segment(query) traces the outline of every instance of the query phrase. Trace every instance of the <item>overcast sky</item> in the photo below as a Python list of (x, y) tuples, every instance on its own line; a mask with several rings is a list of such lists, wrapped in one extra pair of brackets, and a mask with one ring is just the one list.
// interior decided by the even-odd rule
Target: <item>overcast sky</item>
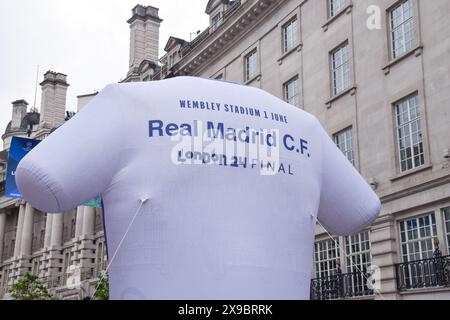
[[(136, 4), (151, 5), (160, 8), (159, 15), (163, 20), (160, 31), (160, 57), (163, 53), (163, 48), (170, 35), (189, 40), (191, 32), (205, 29), (208, 24), (208, 16), (204, 13), (207, 0), (176, 1), (160, 0), (0, 0), (0, 136), (10, 120), (12, 111), (11, 102), (20, 99), (25, 99), (32, 106), (34, 102), (34, 91), (36, 79), (36, 67), (40, 64), (39, 83), (43, 78), (43, 74), (48, 70), (64, 73), (68, 75), (69, 86), (66, 106), (68, 110), (76, 110), (76, 96), (97, 91), (109, 83), (117, 82), (123, 78), (128, 70), (129, 52), (129, 27), (126, 22), (131, 16), (131, 10)], [(39, 86), (36, 106), (40, 108), (40, 88)]]

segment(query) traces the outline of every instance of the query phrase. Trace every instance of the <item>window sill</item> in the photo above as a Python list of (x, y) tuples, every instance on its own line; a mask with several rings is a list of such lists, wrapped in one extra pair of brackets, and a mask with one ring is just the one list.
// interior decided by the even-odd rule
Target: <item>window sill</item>
[(281, 55), (277, 60), (278, 64), (280, 65), (282, 64), (284, 59), (291, 54), (296, 51), (299, 52), (302, 50), (303, 45), (304, 44), (300, 43), (295, 46)]
[(390, 72), (391, 67), (397, 64), (410, 56), (412, 56), (414, 53), (414, 56), (419, 57), (423, 52), (423, 45), (418, 45), (420, 46), (417, 46), (406, 53), (392, 60), (381, 69), (384, 71), (385, 75), (388, 75)]
[(346, 7), (341, 10), (332, 17), (329, 18), (322, 27), (322, 28), (325, 33), (328, 29), (330, 24), (336, 20), (345, 13), (349, 15), (352, 11), (353, 5), (352, 3), (349, 3)]
[(402, 173), (400, 173), (390, 178), (391, 181), (393, 182), (417, 173), (432, 169), (432, 165), (428, 164)]
[(352, 96), (354, 96), (356, 92), (357, 87), (354, 85), (352, 86), (338, 94), (337, 94), (329, 99), (325, 104), (326, 104), (328, 109), (331, 108), (332, 103), (344, 96), (348, 94), (349, 94)]
[(245, 81), (244, 84), (245, 85), (247, 85), (255, 81), (256, 79), (256, 81), (260, 81), (261, 79), (261, 74), (259, 74), (255, 76), (250, 79)]

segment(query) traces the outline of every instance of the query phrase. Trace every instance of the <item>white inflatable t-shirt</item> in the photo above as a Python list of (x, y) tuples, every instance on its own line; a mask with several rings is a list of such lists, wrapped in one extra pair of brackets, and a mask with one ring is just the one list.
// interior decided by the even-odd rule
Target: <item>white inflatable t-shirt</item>
[(380, 212), (380, 200), (328, 136), (315, 117), (259, 89), (223, 82), (190, 77), (180, 77), (156, 82), (116, 84), (108, 86), (89, 104), (73, 118), (49, 136), (21, 161), (16, 172), (17, 183), (26, 200), (34, 207), (45, 212), (65, 212), (101, 194), (104, 201), (104, 217), (109, 259), (113, 259), (109, 272), (111, 299), (308, 299), (312, 266), (315, 217), (332, 233), (345, 235), (356, 233), (369, 225)]

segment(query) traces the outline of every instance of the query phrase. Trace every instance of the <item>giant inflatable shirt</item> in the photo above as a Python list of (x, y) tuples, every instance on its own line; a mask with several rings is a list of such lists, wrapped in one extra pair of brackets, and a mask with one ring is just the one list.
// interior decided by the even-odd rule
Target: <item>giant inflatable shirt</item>
[(369, 225), (380, 212), (380, 200), (332, 141), (315, 117), (259, 89), (206, 79), (181, 77), (162, 81), (110, 85), (72, 119), (49, 136), (21, 161), (16, 172), (16, 179), (20, 190), (32, 206), (46, 212), (65, 212), (101, 194), (104, 201), (104, 217), (109, 259), (114, 255), (109, 271), (111, 299), (308, 299), (312, 266), (312, 255), (316, 218), (333, 234), (346, 235), (356, 233)]

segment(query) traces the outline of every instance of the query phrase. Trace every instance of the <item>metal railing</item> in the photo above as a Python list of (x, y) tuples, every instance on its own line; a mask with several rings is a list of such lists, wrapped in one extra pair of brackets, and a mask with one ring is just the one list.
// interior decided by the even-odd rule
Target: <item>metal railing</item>
[(374, 291), (368, 285), (368, 280), (372, 276), (364, 270), (362, 272), (358, 271), (343, 274), (339, 268), (335, 274), (310, 280), (311, 281), (311, 287), (310, 296), (311, 300), (324, 300), (343, 299), (348, 298), (370, 296), (374, 294)]
[(426, 288), (443, 287), (450, 287), (450, 256), (442, 256), (438, 248), (432, 258), (413, 261), (396, 264), (397, 289), (401, 291), (412, 289)]

